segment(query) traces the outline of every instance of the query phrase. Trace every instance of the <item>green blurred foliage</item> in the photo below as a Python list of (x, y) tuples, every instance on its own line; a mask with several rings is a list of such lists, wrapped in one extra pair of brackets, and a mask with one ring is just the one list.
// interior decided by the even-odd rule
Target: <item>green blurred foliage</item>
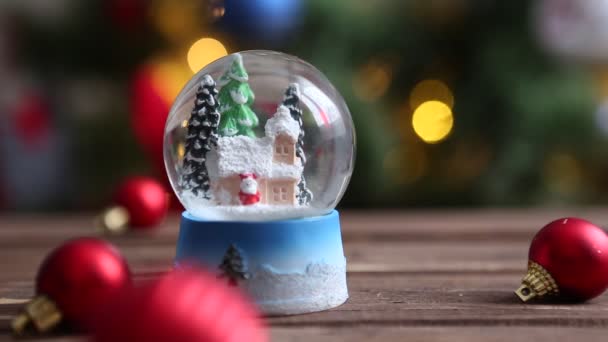
[[(540, 49), (533, 31), (532, 1), (425, 0), (395, 1), (308, 0), (302, 26), (280, 50), (297, 55), (324, 72), (346, 99), (357, 128), (357, 162), (351, 185), (342, 203), (344, 207), (469, 206), (595, 203), (608, 201), (606, 137), (597, 129), (594, 114), (597, 107), (596, 86), (587, 69), (564, 63)], [(146, 162), (132, 136), (128, 118), (128, 84), (130, 75), (147, 57), (172, 48), (149, 24), (135, 32), (125, 33), (104, 17), (100, 1), (94, 1), (76, 11), (71, 21), (51, 32), (31, 24), (23, 29), (24, 60), (48, 85), (67, 77), (93, 76), (112, 81), (122, 94), (93, 120), (74, 122), (80, 190), (90, 198), (102, 198), (116, 180), (131, 172), (146, 172)], [(437, 79), (447, 83), (454, 95), (454, 129), (446, 140), (434, 145), (423, 143), (412, 130), (410, 119), (413, 110), (407, 105), (412, 88), (424, 79)], [(387, 91), (372, 100), (360, 98), (354, 83), (366, 80), (360, 71), (373, 60), (384, 65), (391, 72)], [(233, 52), (240, 49), (235, 41), (210, 27), (202, 27), (201, 32), (222, 37)], [(247, 48), (264, 46), (249, 41)]]
[[(606, 169), (605, 137), (599, 135), (594, 116), (597, 104), (594, 97), (595, 86), (587, 71), (579, 67), (559, 63), (556, 58), (540, 50), (532, 29), (532, 2), (519, 0), (507, 2), (467, 1), (392, 1), (364, 2), (312, 0), (304, 30), (306, 36), (293, 49), (324, 71), (346, 97), (358, 129), (359, 149), (357, 166), (345, 205), (409, 206), (526, 205), (542, 203), (589, 203), (606, 199), (602, 170)], [(449, 138), (436, 145), (428, 145), (419, 141), (408, 125), (411, 112), (400, 110), (415, 84), (423, 79), (438, 79), (448, 84), (455, 96), (455, 126)], [(381, 59), (392, 65), (392, 78), (388, 92), (377, 101), (368, 104), (357, 98), (352, 90), (353, 73), (371, 59)], [(411, 163), (425, 163), (424, 174), (413, 182), (403, 184), (383, 168), (383, 159), (395, 144), (404, 155), (416, 150), (426, 156), (423, 160), (403, 158), (402, 174), (419, 167)], [(571, 155), (577, 164), (576, 175), (560, 174), (560, 170), (547, 172), (547, 168), (561, 165), (547, 162), (555, 153)], [(566, 191), (558, 191), (550, 184), (563, 181), (576, 183)]]

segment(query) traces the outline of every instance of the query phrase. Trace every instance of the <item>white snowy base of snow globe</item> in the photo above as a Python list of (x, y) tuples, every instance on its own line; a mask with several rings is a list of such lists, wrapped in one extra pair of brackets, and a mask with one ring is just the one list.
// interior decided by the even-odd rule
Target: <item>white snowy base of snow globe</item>
[(193, 217), (187, 211), (183, 214), (177, 247), (176, 266), (203, 265), (213, 269), (231, 285), (240, 286), (256, 303), (261, 311), (268, 315), (285, 315), (306, 313), (326, 310), (343, 304), (348, 298), (346, 278), (346, 261), (343, 253), (338, 212), (333, 210), (330, 214), (309, 218), (262, 222), (204, 221)]

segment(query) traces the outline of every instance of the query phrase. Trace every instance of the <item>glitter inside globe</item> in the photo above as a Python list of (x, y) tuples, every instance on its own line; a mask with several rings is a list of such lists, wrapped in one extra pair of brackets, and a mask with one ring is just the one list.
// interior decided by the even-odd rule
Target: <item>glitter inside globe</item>
[(334, 209), (346, 189), (353, 169), (355, 150), (355, 137), (352, 119), (344, 100), (322, 73), (311, 65), (293, 56), (277, 52), (256, 50), (232, 54), (215, 61), (198, 72), (181, 91), (171, 109), (165, 130), (164, 145), (165, 164), (172, 186), (188, 213), (200, 219), (226, 221), (260, 221), (290, 219), (326, 215)]

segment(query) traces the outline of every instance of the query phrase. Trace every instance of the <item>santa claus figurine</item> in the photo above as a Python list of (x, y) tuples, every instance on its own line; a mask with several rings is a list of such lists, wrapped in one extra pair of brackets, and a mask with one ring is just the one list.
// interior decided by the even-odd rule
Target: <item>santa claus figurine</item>
[(239, 175), (241, 179), (239, 196), (240, 202), (244, 205), (252, 205), (258, 203), (260, 200), (260, 193), (258, 190), (257, 176), (254, 174), (243, 174)]

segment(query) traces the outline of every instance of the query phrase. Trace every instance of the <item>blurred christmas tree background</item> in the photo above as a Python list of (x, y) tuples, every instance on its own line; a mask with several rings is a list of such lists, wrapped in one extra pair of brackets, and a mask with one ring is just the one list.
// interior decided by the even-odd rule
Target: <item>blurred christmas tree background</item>
[[(342, 207), (503, 206), (601, 204), (608, 202), (608, 107), (601, 105), (608, 92), (602, 47), (608, 43), (601, 35), (608, 30), (608, 21), (589, 18), (594, 13), (607, 14), (607, 0), (578, 5), (566, 0), (525, 1), (443, 0), (428, 1), (366, 0), (122, 0), (8, 0), (0, 6), (0, 209), (91, 209), (104, 203), (120, 178), (136, 172), (164, 177), (161, 149), (163, 124), (173, 99), (193, 73), (215, 59), (229, 53), (249, 49), (272, 49), (294, 54), (321, 69), (345, 97), (357, 128), (358, 148), (356, 168)], [(572, 44), (574, 38), (587, 44)], [(581, 38), (581, 32), (595, 33)]]

